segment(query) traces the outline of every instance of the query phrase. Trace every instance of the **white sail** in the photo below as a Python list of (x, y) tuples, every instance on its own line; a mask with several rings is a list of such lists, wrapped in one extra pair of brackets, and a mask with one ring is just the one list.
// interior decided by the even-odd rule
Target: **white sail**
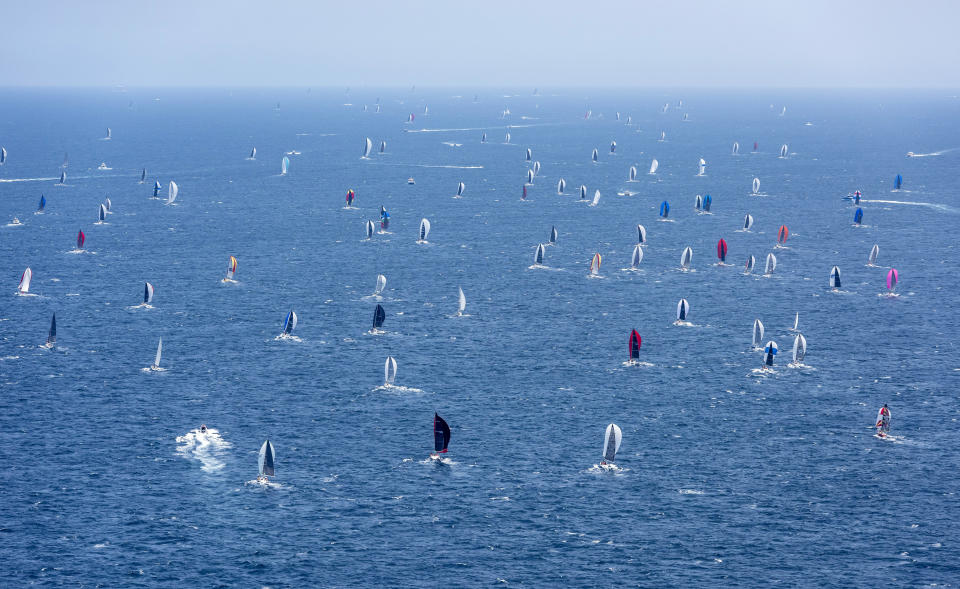
[(685, 269), (689, 268), (691, 264), (693, 252), (691, 247), (687, 246), (683, 251), (681, 257), (681, 267)]
[(753, 194), (759, 194), (760, 184), (759, 178), (754, 177), (756, 178), (753, 179), (752, 188)]
[(580, 198), (582, 199), (586, 199), (587, 191), (586, 186), (581, 184), (580, 189)]
[(532, 159), (532, 150), (529, 148), (527, 148), (526, 151), (526, 161), (531, 161)]
[(740, 147), (738, 142), (734, 142), (732, 148), (732, 155), (736, 155), (740, 153), (739, 152)]
[(702, 177), (705, 173), (705, 169), (706, 163), (704, 159), (700, 157), (698, 167), (698, 175)]
[(369, 159), (369, 156), (372, 150), (373, 145), (371, 140), (368, 136), (365, 140), (362, 158)]
[(459, 181), (457, 192), (457, 196), (462, 196), (465, 189), (465, 183), (461, 181), (460, 183)]
[(638, 244), (646, 244), (647, 240), (646, 231), (644, 226), (640, 224), (637, 225), (638, 237)]
[(598, 150), (595, 148), (594, 147), (591, 158), (593, 162), (597, 162), (598, 160)]
[(615, 153), (616, 147), (617, 146), (616, 141), (612, 141), (610, 147), (610, 152), (611, 154)]
[(622, 432), (619, 426), (612, 423), (607, 426), (604, 434), (603, 455), (604, 462), (614, 462), (621, 445), (622, 439)]
[(268, 440), (266, 440), (261, 447), (258, 460), (259, 475), (262, 477), (275, 476), (275, 451), (272, 443)]
[(368, 220), (365, 227), (366, 237), (371, 239), (375, 231), (375, 225), (372, 220)]
[(31, 268), (27, 267), (23, 273), (21, 277), (20, 281), (18, 285), (18, 292), (24, 294), (29, 293), (30, 286), (32, 279), (32, 272)]
[(426, 242), (431, 226), (429, 220), (424, 217), (421, 221), (419, 231), (419, 241)]
[(755, 265), (756, 260), (754, 256), (750, 255), (747, 260), (745, 267), (744, 273), (747, 274), (751, 272)]
[(511, 134), (508, 132), (507, 131), (505, 135), (505, 139), (504, 143), (505, 143), (509, 144), (511, 139)]
[(836, 289), (841, 287), (841, 274), (840, 270), (838, 266), (833, 266), (830, 273), (830, 287)]
[(166, 204), (170, 204), (174, 202), (177, 197), (178, 193), (178, 186), (175, 181), (170, 181), (168, 187), (168, 196)]
[(557, 242), (558, 236), (558, 231), (557, 229), (554, 225), (551, 229), (550, 240), (549, 238), (550, 243), (554, 244)]
[(634, 248), (632, 256), (631, 267), (636, 269), (638, 268), (643, 258), (643, 250), (639, 243)]
[(533, 166), (533, 170), (534, 176), (540, 175), (539, 174), (540, 169), (541, 171), (541, 165), (539, 161), (534, 161)]
[(806, 351), (806, 339), (802, 334), (798, 334), (795, 338), (792, 353), (792, 359), (794, 364), (802, 364)]
[(154, 286), (150, 283), (146, 281), (144, 291), (144, 303), (148, 304), (152, 303), (155, 291)]
[(744, 219), (744, 223), (743, 228), (745, 230), (749, 230), (752, 226), (754, 222), (754, 218), (749, 214), (747, 214)]
[(544, 244), (538, 244), (535, 254), (534, 264), (539, 265), (543, 264), (545, 252)]
[(795, 321), (792, 329), (795, 331), (798, 329), (799, 319), (799, 314), (800, 313), (796, 312), (795, 317)]
[(463, 291), (461, 287), (458, 287), (458, 315), (462, 315), (465, 310), (466, 306), (466, 299)]
[(0, 165), (1, 165), (5, 164), (7, 157), (7, 153), (8, 153), (5, 147), (0, 147)]
[[(386, 148), (387, 144), (385, 140), (381, 140), (381, 142), (379, 148), (379, 153), (385, 153)], [(379, 111), (379, 104), (378, 106), (378, 113)]]
[(755, 319), (753, 327), (752, 340), (752, 346), (759, 348), (763, 339), (764, 333), (764, 327), (762, 323), (759, 319)]
[(384, 275), (378, 273), (377, 277), (374, 295), (380, 295), (383, 291), (385, 287), (387, 279)]
[(659, 164), (657, 159), (653, 159), (651, 163), (650, 168), (648, 174), (655, 174), (658, 168)]
[(875, 265), (878, 255), (879, 251), (879, 247), (875, 244), (871, 249), (868, 258), (868, 265)]
[(637, 174), (638, 172), (636, 166), (630, 166), (628, 176), (628, 181), (632, 182), (636, 180)]
[(256, 158), (256, 154), (257, 152), (256, 147), (253, 147), (248, 158), (250, 160), (255, 160)]
[(393, 356), (387, 356), (384, 367), (384, 372), (385, 384), (392, 384), (395, 382), (397, 371), (397, 363)]
[(661, 142), (665, 141), (665, 131), (661, 131), (659, 141)]
[(557, 191), (558, 189), (558, 194), (564, 194), (564, 189), (565, 191), (566, 183), (565, 181), (562, 177), (558, 182)]
[(112, 129), (108, 127), (106, 137), (103, 139), (108, 139), (106, 140), (112, 139)]
[(703, 205), (703, 201), (702, 196), (698, 194), (695, 198), (695, 209), (697, 210), (701, 210)]
[(534, 173), (532, 169), (528, 169), (527, 174), (527, 179), (526, 183), (531, 186), (534, 182)]
[(158, 340), (158, 345), (155, 357), (155, 360), (153, 364), (153, 368), (159, 368), (161, 359), (162, 351), (162, 337)]
[(764, 274), (769, 275), (773, 273), (776, 267), (777, 263), (777, 258), (772, 252), (768, 254), (765, 264), (765, 269)]
[(601, 195), (600, 191), (596, 189), (593, 199), (591, 203), (591, 206), (597, 206), (599, 202)]
[(98, 214), (98, 219), (101, 223), (102, 222), (106, 219), (105, 218), (107, 211), (106, 207), (103, 203), (99, 205)]
[(685, 299), (680, 299), (677, 306), (677, 321), (686, 321), (689, 315), (690, 307), (689, 302)]
[(788, 154), (788, 146), (785, 144), (783, 144), (780, 149), (780, 158), (786, 158)]

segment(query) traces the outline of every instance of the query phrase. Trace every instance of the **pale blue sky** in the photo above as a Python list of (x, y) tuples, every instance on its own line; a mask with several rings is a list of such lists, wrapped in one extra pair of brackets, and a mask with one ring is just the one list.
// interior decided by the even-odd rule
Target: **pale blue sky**
[(960, 34), (960, 1), (808, 1), (678, 2), (457, 1), (391, 2), (378, 0), (250, 2), (245, 0), (3, 1), (0, 5), (0, 85), (129, 86), (485, 86), (518, 88), (588, 86), (813, 86), (960, 87)]

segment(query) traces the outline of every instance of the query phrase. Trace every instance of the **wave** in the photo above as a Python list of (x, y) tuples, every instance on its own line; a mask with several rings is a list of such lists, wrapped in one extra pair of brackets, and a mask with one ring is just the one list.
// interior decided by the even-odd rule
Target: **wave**
[(230, 443), (221, 438), (219, 431), (213, 428), (208, 428), (203, 432), (198, 428), (178, 437), (176, 441), (179, 445), (175, 451), (187, 458), (191, 458), (199, 461), (203, 470), (209, 472), (223, 469), (225, 465), (219, 458), (220, 454), (231, 447)]

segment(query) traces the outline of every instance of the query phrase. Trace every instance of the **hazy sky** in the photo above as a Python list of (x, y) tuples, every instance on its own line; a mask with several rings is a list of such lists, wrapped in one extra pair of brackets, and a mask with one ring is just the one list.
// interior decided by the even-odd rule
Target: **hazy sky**
[(3, 0), (0, 4), (0, 85), (131, 86), (480, 86), (531, 88), (582, 86), (859, 86), (960, 87), (960, 0), (871, 1), (817, 0), (603, 2), (450, 0), (417, 2), (351, 1), (143, 0), (103, 1)]

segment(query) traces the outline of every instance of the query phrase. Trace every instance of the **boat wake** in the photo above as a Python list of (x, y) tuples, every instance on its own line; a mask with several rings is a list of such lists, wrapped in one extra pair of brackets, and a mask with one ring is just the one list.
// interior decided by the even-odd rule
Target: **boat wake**
[(230, 443), (222, 439), (217, 429), (208, 428), (203, 432), (198, 428), (176, 438), (178, 445), (176, 449), (177, 453), (188, 459), (200, 461), (202, 470), (209, 472), (220, 470), (226, 465), (220, 459), (223, 452), (231, 447)]
[(45, 181), (58, 180), (58, 177), (42, 177), (38, 178), (0, 178), (0, 183), (13, 182), (22, 182)]
[(372, 392), (386, 392), (398, 394), (409, 393), (422, 394), (426, 391), (417, 388), (391, 384), (383, 384), (372, 389)]
[(126, 307), (126, 310), (129, 310), (134, 311), (139, 309), (143, 309), (148, 310), (153, 309), (155, 308), (151, 305), (147, 303), (143, 303), (134, 306), (130, 306)]
[(908, 152), (907, 157), (928, 157), (939, 156), (950, 152), (955, 151), (960, 148), (951, 148), (943, 150), (927, 153), (920, 153)]
[(621, 365), (625, 367), (651, 367), (656, 366), (652, 363), (635, 360), (629, 360), (622, 363)]
[(284, 486), (279, 483), (266, 480), (262, 479), (255, 479), (253, 480), (247, 481), (244, 483), (245, 485), (254, 486), (260, 487), (265, 489), (270, 488), (279, 489)]
[(631, 469), (621, 467), (614, 464), (607, 463), (609, 464), (594, 464), (591, 468), (587, 469), (587, 472), (595, 474), (611, 473), (612, 474), (623, 474)]
[(458, 464), (450, 458), (444, 455), (432, 455), (419, 462), (422, 464), (441, 464), (450, 466)]
[(909, 201), (905, 201), (865, 199), (861, 199), (861, 202), (877, 203), (884, 204), (895, 204), (915, 206), (924, 206), (938, 210), (955, 213), (960, 212), (960, 209), (959, 209), (946, 205), (933, 203)]
[(302, 343), (303, 340), (299, 337), (295, 335), (283, 333), (274, 338), (273, 341), (288, 341), (298, 343)]
[(674, 326), (691, 327), (699, 327), (691, 322), (683, 320), (678, 320), (673, 322)]

